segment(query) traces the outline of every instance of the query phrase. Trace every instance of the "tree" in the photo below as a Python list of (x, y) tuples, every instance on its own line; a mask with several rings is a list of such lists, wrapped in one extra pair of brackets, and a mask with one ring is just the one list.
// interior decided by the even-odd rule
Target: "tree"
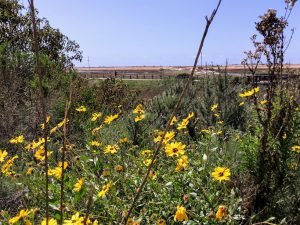
[[(23, 5), (16, 0), (0, 0), (0, 108), (1, 112), (0, 117), (0, 137), (3, 142), (17, 131), (21, 132), (25, 131), (23, 127), (27, 127), (32, 132), (34, 132), (39, 121), (39, 111), (36, 103), (36, 76), (34, 73), (34, 55), (32, 47), (32, 33), (30, 16)], [(52, 28), (46, 19), (37, 18), (37, 23), (39, 30), (39, 39), (43, 76), (43, 89), (50, 101), (54, 94), (60, 93), (70, 81), (74, 73), (73, 66), (73, 60), (81, 61), (82, 57), (82, 53), (79, 49), (79, 45), (75, 42), (71, 40), (57, 29)]]

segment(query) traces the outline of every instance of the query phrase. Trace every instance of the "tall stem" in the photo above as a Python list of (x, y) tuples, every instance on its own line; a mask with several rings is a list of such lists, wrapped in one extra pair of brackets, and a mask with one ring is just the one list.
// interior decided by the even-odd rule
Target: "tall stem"
[(184, 88), (175, 106), (167, 124), (161, 139), (157, 146), (155, 151), (154, 152), (150, 165), (149, 165), (146, 173), (132, 201), (132, 203), (127, 214), (122, 222), (126, 225), (127, 222), (135, 206), (138, 199), (141, 194), (143, 189), (146, 184), (151, 170), (152, 170), (155, 160), (156, 160), (159, 153), (160, 148), (162, 147), (162, 143), (164, 139), (166, 134), (169, 130), (172, 119), (176, 114), (181, 104), (183, 99), (186, 94), (189, 87), (193, 79), (194, 74), (198, 63), (199, 57), (202, 51), (203, 46), (210, 26), (217, 12), (222, 1), (223, 0), (219, 0), (217, 7), (214, 9), (210, 17), (211, 18), (206, 17), (206, 25), (198, 50), (191, 73), (187, 82), (186, 83)]
[(46, 210), (46, 225), (48, 225), (49, 215), (49, 189), (48, 168), (48, 159), (47, 138), (47, 130), (48, 132), (47, 119), (46, 111), (45, 96), (43, 90), (43, 77), (40, 58), (39, 39), (35, 12), (34, 1), (35, 0), (28, 0), (30, 8), (31, 19), (32, 21), (33, 39), (33, 43), (34, 51), (36, 62), (36, 67), (35, 69), (38, 76), (39, 95), (39, 99), (41, 107), (42, 113), (42, 117), (44, 125), (43, 133), (44, 143), (45, 165), (45, 186)]

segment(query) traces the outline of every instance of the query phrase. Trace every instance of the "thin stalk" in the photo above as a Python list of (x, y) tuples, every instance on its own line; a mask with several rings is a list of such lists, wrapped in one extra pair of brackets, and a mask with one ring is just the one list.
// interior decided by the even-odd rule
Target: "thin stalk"
[(89, 217), (90, 212), (93, 202), (94, 187), (92, 185), (90, 188), (89, 196), (87, 204), (87, 208), (85, 217), (83, 223), (85, 225), (86, 225)]
[(63, 141), (62, 156), (61, 160), (62, 162), (62, 166), (61, 183), (60, 208), (60, 224), (62, 225), (63, 223), (63, 215), (64, 207), (63, 203), (64, 199), (64, 176), (65, 168), (64, 170), (65, 158), (66, 147), (67, 137), (67, 120), (70, 107), (71, 103), (72, 93), (72, 85), (70, 85), (70, 89), (69, 98), (66, 104), (64, 115), (63, 135)]
[(149, 165), (146, 173), (133, 199), (130, 207), (127, 214), (124, 218), (123, 220), (123, 224), (126, 225), (127, 222), (135, 206), (138, 199), (141, 194), (143, 189), (146, 184), (151, 170), (152, 170), (154, 163), (157, 158), (160, 151), (159, 151), (162, 146), (162, 143), (164, 139), (166, 134), (169, 130), (172, 119), (176, 114), (181, 104), (183, 99), (186, 94), (189, 87), (192, 82), (195, 71), (198, 63), (199, 57), (202, 51), (203, 46), (210, 26), (217, 12), (222, 1), (223, 0), (219, 0), (217, 7), (214, 9), (210, 17), (211, 18), (205, 17), (206, 21), (206, 25), (198, 50), (191, 73), (187, 82), (186, 83), (184, 88), (177, 102), (169, 119), (161, 139), (157, 146), (155, 151), (154, 152), (150, 165)]
[(31, 16), (33, 33), (33, 42), (34, 52), (36, 60), (36, 74), (38, 75), (39, 97), (39, 101), (40, 101), (44, 126), (43, 133), (43, 137), (45, 141), (44, 143), (45, 161), (45, 186), (46, 210), (45, 208), (46, 216), (46, 225), (48, 225), (49, 215), (49, 188), (48, 167), (48, 159), (47, 138), (47, 131), (48, 131), (46, 111), (45, 97), (44, 95), (42, 81), (43, 83), (43, 77), (42, 73), (40, 57), (39, 40), (35, 11), (34, 2), (34, 0), (28, 0), (30, 8), (30, 12)]

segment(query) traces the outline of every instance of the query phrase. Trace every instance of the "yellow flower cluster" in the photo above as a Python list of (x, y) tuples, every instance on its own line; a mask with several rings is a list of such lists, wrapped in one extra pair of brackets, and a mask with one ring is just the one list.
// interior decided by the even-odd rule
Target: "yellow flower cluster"
[(110, 115), (106, 116), (105, 120), (104, 118), (104, 123), (109, 125), (110, 123), (117, 119), (118, 119), (119, 115), (120, 114), (113, 114), (115, 115)]
[[(64, 221), (63, 225), (83, 225), (84, 223), (84, 221), (85, 217), (81, 216), (80, 216), (79, 212), (77, 212), (73, 215), (72, 216), (70, 220), (64, 220)], [(98, 223), (98, 221), (96, 220), (92, 223), (88, 217), (87, 220), (85, 224), (88, 225), (97, 225)], [(55, 225), (57, 224), (52, 224)], [(48, 224), (50, 225), (50, 223)]]
[(52, 134), (56, 132), (58, 128), (60, 128), (66, 123), (64, 122), (68, 123), (69, 121), (70, 120), (65, 121), (65, 119), (63, 120), (57, 124), (58, 125), (54, 127), (50, 130), (50, 134)]
[[(45, 143), (45, 139), (43, 138), (39, 138), (38, 141), (33, 140), (33, 141), (26, 146), (25, 149), (28, 150), (28, 151), (33, 150), (37, 148), (43, 144)], [(48, 137), (47, 141), (49, 142), (50, 140)]]
[(180, 130), (187, 128), (187, 126), (189, 123), (190, 119), (194, 117), (194, 112), (190, 113), (186, 118), (184, 118), (178, 126), (177, 129)]
[(99, 130), (101, 130), (103, 126), (101, 125), (97, 127), (92, 130), (92, 135), (96, 135), (97, 134)]
[(104, 197), (109, 190), (112, 184), (112, 181), (110, 181), (110, 182), (103, 186), (101, 191), (98, 193), (98, 197), (102, 198), (103, 197)]
[(10, 139), (9, 143), (10, 142), (12, 144), (17, 144), (25, 142), (24, 141), (24, 137), (25, 136), (22, 135), (18, 136), (14, 138)]
[(74, 184), (73, 190), (76, 192), (79, 192), (81, 190), (84, 183), (84, 179), (82, 178), (80, 179), (76, 180), (78, 181)]
[(218, 109), (218, 104), (215, 104), (211, 106), (211, 111), (214, 111), (212, 112), (216, 111), (217, 107)]
[(102, 114), (101, 112), (98, 113), (93, 113), (91, 119), (92, 122), (94, 122), (103, 115)]
[[(46, 124), (48, 124), (50, 120), (50, 116), (47, 116), (46, 119)], [(40, 125), (41, 129), (44, 130), (45, 128), (45, 124), (43, 123), (41, 124)]]
[(135, 122), (138, 122), (144, 119), (145, 117), (145, 112), (142, 105), (140, 103), (133, 111), (134, 114), (138, 114), (137, 115), (134, 119)]
[(259, 92), (260, 88), (258, 87), (256, 87), (252, 89), (243, 93), (240, 93), (239, 96), (243, 98), (252, 96), (253, 95)]
[(86, 112), (87, 110), (87, 108), (85, 106), (81, 106), (75, 109), (77, 110), (75, 111), (80, 112)]
[(182, 157), (177, 160), (176, 172), (177, 171), (182, 171), (188, 166), (189, 160), (188, 162), (188, 157), (185, 155), (182, 156)]
[[(44, 146), (42, 146), (35, 152), (34, 157), (38, 160), (44, 161), (45, 159), (45, 155), (46, 155), (45, 153)], [(53, 152), (51, 151), (47, 151), (47, 156), (49, 157)]]
[(176, 116), (173, 116), (171, 121), (170, 124), (171, 126), (175, 124), (177, 121), (177, 120)]
[(91, 141), (90, 145), (94, 147), (98, 147), (103, 143), (96, 141)]
[(19, 158), (18, 157), (17, 155), (13, 157), (8, 160), (2, 167), (1, 172), (7, 176), (9, 176), (11, 173), (10, 174), (9, 170), (13, 164), (15, 159)]
[(0, 162), (3, 162), (5, 158), (8, 154), (9, 153), (5, 150), (0, 150)]
[[(175, 133), (174, 131), (171, 131), (167, 132), (162, 143), (165, 144), (166, 144), (175, 137)], [(157, 143), (161, 141), (162, 139), (163, 133), (164, 133), (163, 131), (159, 131), (158, 133), (157, 131), (157, 135), (154, 139), (154, 142)]]
[[(57, 225), (57, 221), (55, 219), (51, 218), (48, 220), (48, 225)], [(46, 225), (46, 218), (42, 221), (41, 225)]]
[[(48, 175), (51, 176), (53, 176), (57, 178), (58, 179), (60, 179), (62, 174), (62, 162), (59, 162), (58, 166), (53, 169), (49, 169), (48, 171)], [(64, 162), (64, 170), (68, 167), (68, 163), (66, 162)]]
[(27, 210), (23, 210), (23, 208), (16, 216), (9, 219), (9, 224), (14, 224), (25, 218), (29, 215), (31, 211), (26, 209)]

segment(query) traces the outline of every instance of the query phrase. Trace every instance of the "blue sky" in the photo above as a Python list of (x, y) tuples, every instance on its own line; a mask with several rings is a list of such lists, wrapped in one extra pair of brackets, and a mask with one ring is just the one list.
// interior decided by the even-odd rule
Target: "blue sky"
[[(83, 0), (35, 0), (35, 5), (39, 12), (39, 17), (45, 17), (49, 20), (51, 25), (79, 43), (84, 57), (82, 63), (77, 63), (77, 66), (88, 66), (88, 57), (90, 66), (115, 66), (188, 65), (192, 65), (205, 24), (205, 15), (209, 15), (218, 0)], [(258, 20), (258, 16), (263, 14), (269, 8), (277, 9), (279, 13), (283, 13), (284, 5), (284, 0), (223, 0), (217, 16), (209, 32), (203, 51), (203, 63), (224, 64), (227, 58), (230, 64), (239, 64), (243, 57), (243, 51), (251, 49), (251, 42), (249, 38), (255, 31), (254, 22)], [(296, 4), (290, 19), (289, 28), (295, 28), (294, 37), (286, 56), (286, 62), (300, 63), (300, 7)], [(28, 1), (23, 0), (24, 4)]]

